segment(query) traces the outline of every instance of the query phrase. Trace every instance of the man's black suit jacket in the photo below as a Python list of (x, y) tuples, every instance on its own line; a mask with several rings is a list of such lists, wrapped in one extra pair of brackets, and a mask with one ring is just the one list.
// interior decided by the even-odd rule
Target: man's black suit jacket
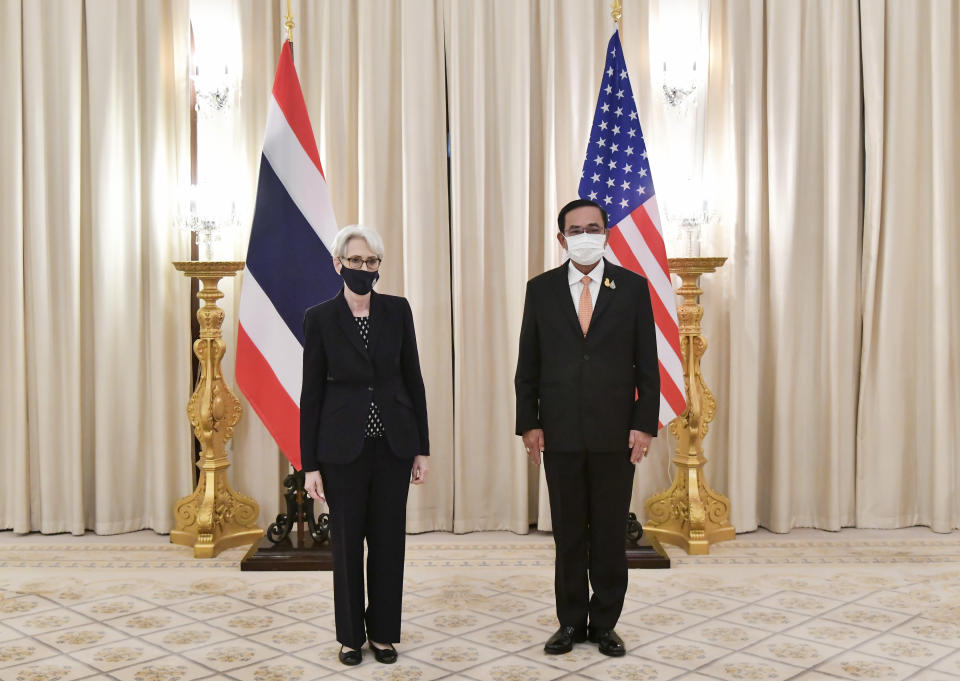
[(307, 310), (304, 321), (305, 336), (301, 401), (301, 459), (303, 472), (319, 470), (319, 463), (347, 463), (359, 456), (363, 443), (371, 399), (377, 403), (390, 447), (396, 456), (406, 459), (429, 454), (428, 426), (425, 393), (419, 362), (411, 308), (405, 298), (371, 292), (368, 348), (366, 348), (342, 290), (336, 297)]
[(545, 449), (550, 452), (626, 452), (631, 428), (656, 436), (658, 428), (659, 402), (659, 371), (654, 320), (646, 278), (604, 260), (604, 273), (587, 336), (583, 336), (570, 292), (568, 262), (529, 281), (527, 286), (515, 380), (517, 406), (516, 434), (542, 427)]

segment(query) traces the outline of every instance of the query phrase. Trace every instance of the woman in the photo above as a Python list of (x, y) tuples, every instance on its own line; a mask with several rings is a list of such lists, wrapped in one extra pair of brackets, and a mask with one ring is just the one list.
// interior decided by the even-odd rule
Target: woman
[[(377, 662), (390, 664), (398, 658), (393, 643), (399, 642), (404, 559), (406, 503), (409, 484), (423, 484), (428, 468), (428, 432), (425, 393), (419, 363), (411, 309), (405, 298), (373, 293), (384, 253), (382, 240), (375, 230), (354, 224), (339, 231), (333, 243), (333, 265), (346, 284), (336, 297), (309, 309), (305, 315), (303, 377), (301, 400), (301, 455), (307, 493), (314, 499), (326, 500), (330, 509), (331, 542), (334, 560), (334, 596), (337, 640), (341, 643), (339, 658), (344, 665), (357, 665), (362, 659), (361, 647), (367, 638)], [(368, 552), (366, 576), (369, 605), (365, 608), (363, 568), (365, 538)]]

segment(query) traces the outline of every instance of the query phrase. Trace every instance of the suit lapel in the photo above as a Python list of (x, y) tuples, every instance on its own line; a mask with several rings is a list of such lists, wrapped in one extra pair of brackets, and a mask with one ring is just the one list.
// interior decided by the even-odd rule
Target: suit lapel
[(611, 263), (604, 258), (604, 272), (599, 291), (596, 305), (591, 320), (591, 325), (596, 321), (608, 306), (615, 295), (615, 288), (606, 285), (608, 281), (615, 287), (615, 275)]
[(576, 331), (578, 335), (582, 335), (578, 314), (577, 310), (573, 303), (570, 291), (570, 285), (568, 275), (569, 261), (565, 261), (564, 264), (554, 270), (555, 274), (554, 286), (556, 290), (556, 295), (559, 296), (561, 313), (573, 327)]
[(377, 345), (386, 322), (385, 315), (385, 306), (382, 297), (375, 292), (371, 292), (370, 312), (368, 342), (368, 353), (371, 358), (374, 356)]
[(356, 322), (342, 291), (338, 294), (337, 309), (337, 320), (343, 332), (360, 353), (366, 357), (369, 355), (366, 347), (365, 347)]

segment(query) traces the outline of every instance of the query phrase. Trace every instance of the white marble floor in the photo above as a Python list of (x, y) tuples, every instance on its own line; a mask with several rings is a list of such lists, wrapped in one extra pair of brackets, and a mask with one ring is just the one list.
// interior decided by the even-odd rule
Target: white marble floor
[(690, 557), (671, 547), (672, 570), (634, 570), (619, 631), (630, 649), (626, 658), (606, 659), (587, 643), (565, 656), (545, 656), (541, 645), (557, 624), (553, 613), (551, 536), (544, 534), (477, 533), (468, 535), (433, 533), (409, 537), (401, 660), (394, 666), (378, 665), (369, 654), (358, 668), (341, 667), (335, 656), (330, 573), (242, 573), (236, 568), (243, 549), (233, 549), (210, 561), (195, 561), (187, 549), (170, 545), (165, 537), (145, 532), (108, 537), (24, 536), (0, 533), (0, 681), (71, 681), (75, 679), (117, 679), (140, 681), (352, 679), (356, 681), (426, 681), (448, 679), (505, 681), (602, 680), (877, 679), (960, 680), (960, 534), (937, 535), (921, 527), (893, 531), (845, 530), (836, 534), (802, 529), (783, 536), (759, 531), (713, 547), (710, 556)]

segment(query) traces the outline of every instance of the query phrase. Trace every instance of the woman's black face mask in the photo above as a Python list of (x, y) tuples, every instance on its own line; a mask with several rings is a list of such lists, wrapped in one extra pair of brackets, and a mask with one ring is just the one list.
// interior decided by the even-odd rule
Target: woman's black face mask
[(354, 293), (358, 295), (365, 295), (371, 292), (374, 284), (379, 279), (379, 272), (372, 272), (364, 270), (357, 270), (344, 266), (341, 269), (340, 274), (348, 288)]

